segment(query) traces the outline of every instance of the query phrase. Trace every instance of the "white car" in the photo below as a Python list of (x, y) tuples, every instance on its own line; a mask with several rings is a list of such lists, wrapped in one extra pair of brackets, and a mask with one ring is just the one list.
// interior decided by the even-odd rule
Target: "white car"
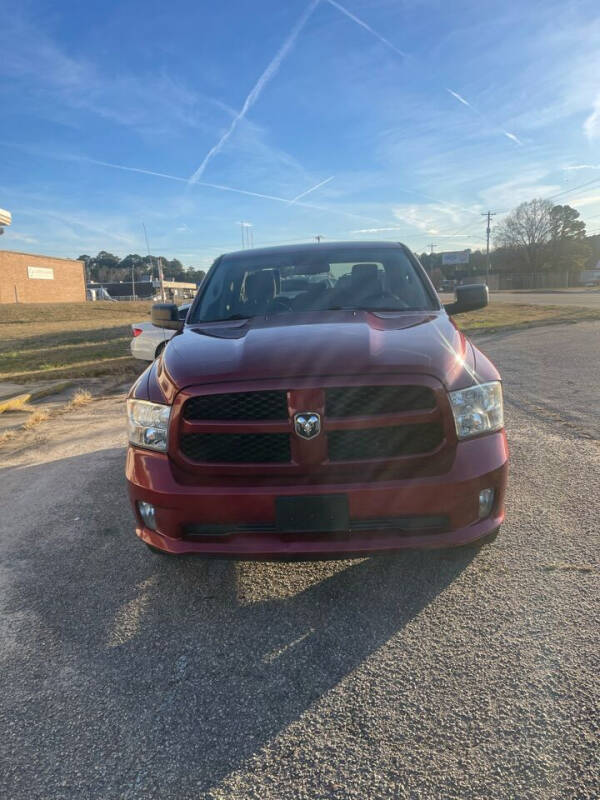
[[(131, 325), (133, 337), (130, 346), (131, 353), (134, 358), (146, 361), (152, 361), (157, 358), (164, 347), (169, 340), (175, 333), (175, 331), (159, 328), (148, 322), (136, 323)], [(179, 307), (179, 318), (184, 321), (191, 304), (189, 303)]]

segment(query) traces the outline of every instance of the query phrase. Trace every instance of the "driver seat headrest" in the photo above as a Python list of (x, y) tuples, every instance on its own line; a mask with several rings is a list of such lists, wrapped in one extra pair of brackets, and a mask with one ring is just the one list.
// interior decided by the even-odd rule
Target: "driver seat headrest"
[(276, 283), (274, 274), (272, 270), (259, 270), (246, 275), (245, 286), (246, 297), (248, 301), (252, 303), (270, 301), (275, 297), (276, 289)]
[(375, 263), (358, 263), (353, 265), (351, 274), (352, 284), (355, 285), (359, 285), (362, 287), (378, 287), (379, 285), (378, 265)]

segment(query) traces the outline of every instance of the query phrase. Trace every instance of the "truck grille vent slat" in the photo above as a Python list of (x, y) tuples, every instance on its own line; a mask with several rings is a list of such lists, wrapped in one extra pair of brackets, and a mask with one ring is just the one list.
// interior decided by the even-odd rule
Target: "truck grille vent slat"
[(210, 434), (185, 434), (181, 436), (180, 443), (182, 453), (190, 460), (203, 463), (286, 463), (291, 461), (290, 442), (289, 434)]
[(208, 395), (193, 397), (186, 402), (183, 413), (185, 420), (283, 420), (288, 418), (287, 392), (283, 391), (256, 391), (246, 392)]
[[(411, 533), (444, 532), (449, 528), (449, 519), (446, 515), (414, 516), (370, 518), (362, 518), (350, 520), (349, 532), (378, 531), (387, 531)], [(277, 533), (277, 525), (273, 522), (252, 522), (248, 523), (211, 524), (203, 523), (199, 524), (191, 523), (184, 526), (184, 535), (186, 539), (225, 537), (242, 533)]]
[(408, 385), (404, 386), (378, 386), (352, 386), (328, 389), (326, 395), (326, 415), (330, 417), (371, 416), (381, 414), (389, 414), (407, 411), (418, 411), (434, 409), (436, 405), (435, 395), (429, 387)]
[(426, 453), (436, 448), (442, 441), (444, 436), (442, 426), (436, 423), (410, 425), (352, 430), (329, 431), (328, 438), (329, 461), (343, 461), (392, 458)]

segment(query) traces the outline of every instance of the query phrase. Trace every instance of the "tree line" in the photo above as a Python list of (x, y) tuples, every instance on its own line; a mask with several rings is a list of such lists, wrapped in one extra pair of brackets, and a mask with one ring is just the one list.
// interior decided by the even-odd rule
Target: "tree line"
[[(587, 236), (585, 223), (577, 210), (568, 205), (555, 205), (544, 199), (535, 199), (520, 204), (497, 225), (493, 239), (494, 248), (490, 251), (490, 267), (492, 272), (536, 272), (547, 271), (577, 273), (584, 269), (595, 266), (600, 258), (600, 235)], [(463, 277), (469, 274), (482, 274), (486, 269), (487, 259), (485, 251), (471, 251), (469, 265), (457, 267), (442, 265), (442, 254), (421, 254), (421, 261), (429, 272), (439, 271), (443, 277)]]
[(171, 259), (149, 255), (130, 254), (121, 259), (115, 255), (106, 251), (100, 251), (95, 257), (86, 254), (80, 255), (77, 259), (85, 262), (86, 268), (87, 280), (92, 282), (107, 283), (123, 281), (128, 282), (132, 280), (132, 274), (137, 282), (151, 278), (158, 279), (158, 271), (159, 257), (161, 263), (165, 280), (175, 280), (194, 283), (200, 283), (205, 275), (205, 271), (185, 266), (177, 258)]

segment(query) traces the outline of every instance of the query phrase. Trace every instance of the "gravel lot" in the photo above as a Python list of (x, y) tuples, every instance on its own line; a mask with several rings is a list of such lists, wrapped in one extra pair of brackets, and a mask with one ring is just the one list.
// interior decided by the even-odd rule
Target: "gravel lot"
[(257, 798), (273, 800), (292, 798), (544, 798), (598, 798), (600, 794), (599, 742), (600, 636), (599, 589), (600, 419), (598, 412), (600, 322), (491, 335), (478, 341), (504, 372), (512, 462), (507, 521), (497, 542), (479, 553), (405, 553), (392, 557), (330, 562), (279, 564), (153, 557), (135, 538), (123, 481), (124, 429), (122, 396), (104, 399), (40, 428), (31, 447), (0, 451), (0, 530), (0, 655), (3, 684), (0, 706), (0, 796), (7, 798)]

